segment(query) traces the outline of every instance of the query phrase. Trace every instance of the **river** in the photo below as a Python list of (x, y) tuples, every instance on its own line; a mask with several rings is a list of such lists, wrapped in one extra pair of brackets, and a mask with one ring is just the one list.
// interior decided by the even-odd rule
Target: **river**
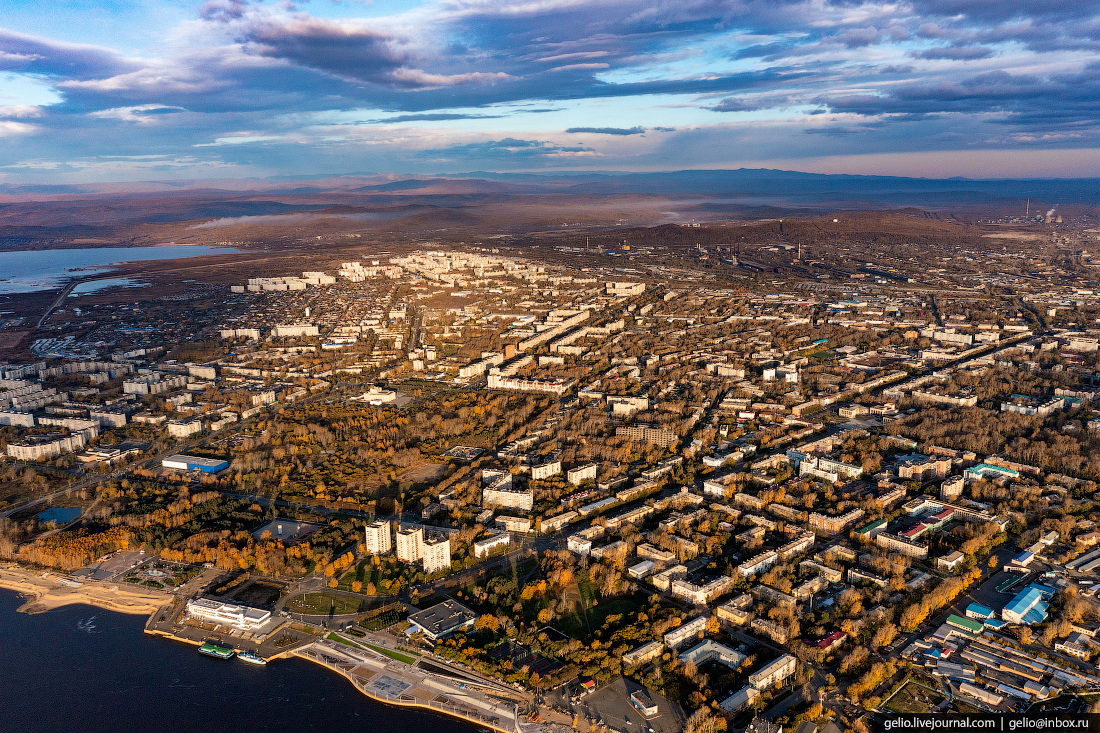
[(0, 252), (0, 294), (9, 293), (34, 292), (43, 289), (59, 288), (68, 279), (107, 271), (111, 265), (120, 263), (196, 257), (215, 254), (233, 254), (240, 251), (235, 248), (191, 245), (168, 245), (170, 246), (9, 251)]
[(143, 634), (145, 617), (124, 615), (85, 606), (68, 606), (38, 615), (15, 613), (22, 600), (15, 592), (0, 590), (0, 724), (3, 730), (36, 733), (71, 731), (82, 733), (150, 733), (155, 732), (207, 733), (268, 731), (286, 733), (299, 731), (413, 733), (472, 733), (479, 729), (449, 717), (376, 703), (355, 690), (349, 681), (319, 666), (297, 658), (273, 661), (265, 667), (201, 656), (193, 646)]

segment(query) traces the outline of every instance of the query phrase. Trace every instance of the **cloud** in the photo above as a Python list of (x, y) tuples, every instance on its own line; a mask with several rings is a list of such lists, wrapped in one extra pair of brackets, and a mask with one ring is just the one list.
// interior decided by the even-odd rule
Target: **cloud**
[[(964, 151), (981, 139), (1008, 146), (1091, 145), (1100, 138), (1100, 6), (1077, 1), (907, 0), (904, 4), (859, 0), (678, 0), (435, 0), (396, 14), (344, 5), (210, 0), (187, 22), (140, 29), (152, 40), (142, 56), (88, 43), (74, 43), (0, 29), (0, 119), (10, 120), (3, 134), (20, 136), (16, 145), (0, 147), (0, 166), (26, 161), (68, 161), (157, 152), (169, 160), (197, 160), (196, 165), (286, 173), (326, 165), (343, 171), (436, 164), (434, 172), (474, 159), (510, 166), (562, 164), (617, 155), (628, 165), (710, 165), (713, 156), (705, 147), (694, 149), (695, 158), (669, 154), (683, 139), (700, 139), (702, 127), (737, 140), (743, 131), (734, 113), (776, 109), (766, 122), (747, 123), (779, 137), (752, 139), (757, 148), (785, 155), (814, 139), (818, 155), (859, 154), (843, 147), (861, 136), (876, 140), (882, 154), (933, 146)], [(592, 149), (570, 146), (560, 130), (592, 135)], [(48, 90), (51, 100), (10, 91), (17, 82)], [(624, 119), (645, 120), (645, 128), (616, 127)], [(556, 112), (541, 131), (533, 114)], [(476, 122), (479, 140), (467, 136)]]
[(0, 105), (0, 118), (32, 118), (42, 116), (43, 112), (42, 107), (35, 105)]
[[(419, 114), (401, 115), (389, 118), (382, 118), (367, 121), (361, 124), (391, 124), (409, 122), (432, 121), (467, 120), (476, 119), (499, 119), (505, 115), (491, 115), (456, 113), (425, 113)], [(549, 110), (529, 110), (533, 111), (551, 111)]]
[(154, 123), (160, 116), (177, 114), (187, 111), (180, 107), (173, 107), (154, 105), (143, 105), (137, 106), (115, 108), (93, 112), (88, 116), (98, 119), (112, 119), (145, 124)]
[(26, 123), (18, 122), (10, 120), (0, 120), (0, 138), (27, 135), (38, 131), (38, 126)]
[(952, 60), (974, 60), (986, 58), (994, 54), (993, 49), (986, 47), (938, 47), (919, 52), (914, 54), (916, 58), (937, 60), (935, 59)]
[(767, 98), (761, 97), (729, 97), (708, 108), (713, 111), (720, 112), (744, 112), (781, 107), (788, 103), (789, 98), (785, 96)]
[(89, 44), (67, 43), (20, 33), (0, 28), (0, 70), (14, 71), (73, 79), (90, 79), (131, 71), (140, 67), (140, 63), (124, 57), (118, 52)]
[(593, 155), (596, 151), (583, 146), (564, 146), (545, 141), (506, 138), (499, 140), (463, 144), (421, 151), (417, 157), (436, 159), (531, 159), (561, 157), (570, 157), (580, 155)]
[(388, 83), (409, 59), (410, 54), (398, 38), (371, 29), (364, 25), (301, 16), (290, 18), (265, 18), (246, 25), (239, 39), (247, 44), (250, 52), (265, 57), (284, 60), (347, 79)]
[(582, 133), (608, 135), (623, 136), (638, 135), (646, 132), (646, 128), (642, 127), (624, 128), (614, 128), (606, 127), (602, 128), (592, 127), (574, 127), (566, 129), (565, 133), (577, 134)]

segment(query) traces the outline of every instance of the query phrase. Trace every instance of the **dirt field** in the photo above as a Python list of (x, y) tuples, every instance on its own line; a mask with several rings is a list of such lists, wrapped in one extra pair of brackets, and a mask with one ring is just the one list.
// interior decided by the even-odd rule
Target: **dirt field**
[(444, 464), (425, 463), (410, 468), (403, 472), (400, 477), (402, 481), (409, 481), (415, 483), (421, 483), (430, 482), (439, 479), (445, 474), (448, 467)]

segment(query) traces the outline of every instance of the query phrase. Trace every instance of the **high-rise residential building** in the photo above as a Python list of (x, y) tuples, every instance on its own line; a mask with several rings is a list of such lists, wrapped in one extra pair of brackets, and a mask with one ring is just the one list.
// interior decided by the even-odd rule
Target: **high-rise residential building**
[(391, 523), (387, 520), (377, 520), (366, 527), (365, 534), (365, 541), (366, 551), (372, 555), (380, 555), (385, 554), (391, 551), (393, 546), (391, 532)]
[(422, 543), (422, 553), (423, 567), (426, 574), (450, 569), (451, 565), (450, 543), (449, 538), (443, 535), (431, 535)]
[(423, 557), (424, 531), (422, 527), (398, 527), (396, 534), (396, 553), (399, 560), (412, 563), (418, 561)]

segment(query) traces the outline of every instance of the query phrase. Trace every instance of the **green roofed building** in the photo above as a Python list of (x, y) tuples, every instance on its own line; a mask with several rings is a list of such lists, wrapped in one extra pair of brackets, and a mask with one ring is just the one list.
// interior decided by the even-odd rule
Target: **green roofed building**
[(886, 529), (887, 525), (887, 521), (883, 519), (875, 521), (856, 531), (856, 533), (859, 537), (869, 539), (874, 539), (878, 534)]
[(952, 614), (948, 618), (946, 623), (951, 626), (976, 635), (981, 633), (983, 629), (983, 624), (979, 622)]

